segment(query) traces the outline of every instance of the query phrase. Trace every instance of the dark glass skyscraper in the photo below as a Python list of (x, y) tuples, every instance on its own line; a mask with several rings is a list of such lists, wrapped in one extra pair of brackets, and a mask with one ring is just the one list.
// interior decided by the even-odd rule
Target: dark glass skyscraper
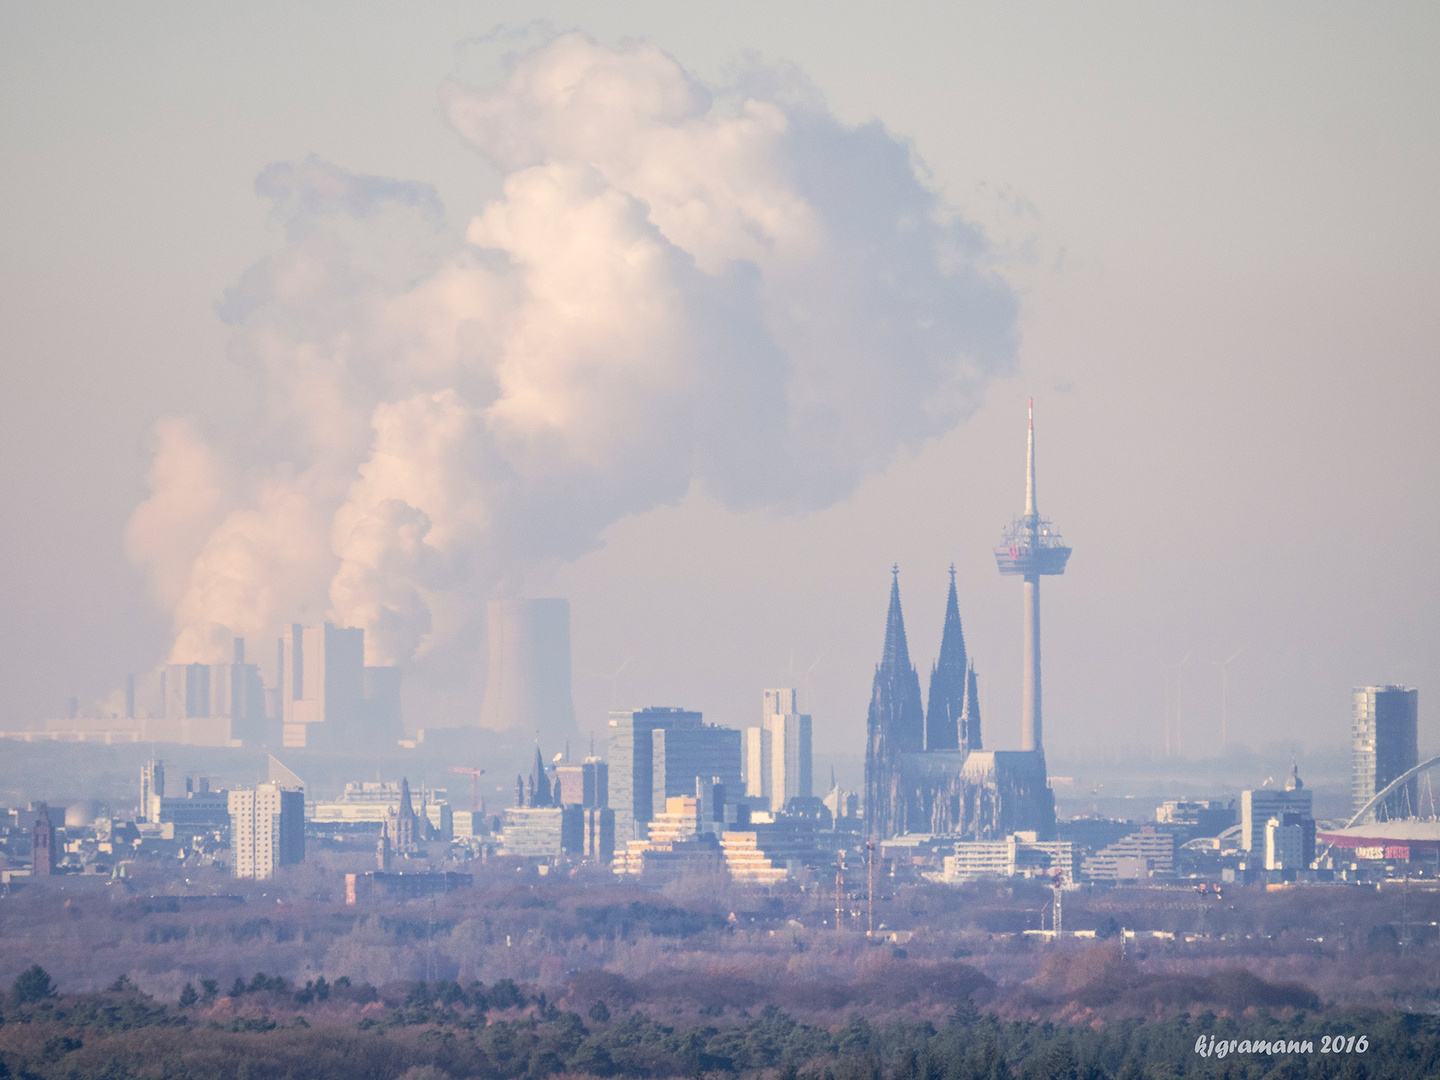
[[(619, 848), (632, 839), (643, 839), (654, 811), (655, 774), (653, 731), (701, 731), (703, 714), (678, 708), (651, 707), (644, 709), (609, 713), (609, 801), (615, 813), (615, 843)], [(739, 733), (735, 731), (735, 753), (734, 772), (738, 780), (739, 766)], [(693, 794), (693, 777), (687, 790)]]

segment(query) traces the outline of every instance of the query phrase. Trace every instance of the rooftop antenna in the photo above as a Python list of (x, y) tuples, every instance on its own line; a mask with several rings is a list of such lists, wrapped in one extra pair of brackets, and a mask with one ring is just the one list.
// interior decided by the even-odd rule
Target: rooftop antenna
[(1034, 441), (1033, 406), (1033, 396), (1028, 401), (1027, 467), (1027, 480), (1025, 513), (1027, 517), (1037, 516)]

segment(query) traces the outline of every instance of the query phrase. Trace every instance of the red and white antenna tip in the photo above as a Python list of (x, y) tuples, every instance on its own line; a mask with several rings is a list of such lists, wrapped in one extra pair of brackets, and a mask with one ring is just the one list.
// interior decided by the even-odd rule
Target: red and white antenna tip
[(1030, 429), (1033, 430), (1033, 397), (1029, 399), (1028, 406), (1028, 416)]

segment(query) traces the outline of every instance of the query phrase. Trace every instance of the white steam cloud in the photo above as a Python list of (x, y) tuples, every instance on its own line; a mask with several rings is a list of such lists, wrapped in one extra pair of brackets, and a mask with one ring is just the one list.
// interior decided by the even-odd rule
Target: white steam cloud
[(174, 661), (223, 660), (232, 634), (271, 641), (288, 621), (327, 618), (366, 629), (367, 661), (470, 668), (479, 655), (484, 599), (536, 569), (581, 556), (619, 518), (678, 500), (696, 482), (731, 507), (819, 508), (851, 492), (859, 480), (968, 416), (988, 380), (1014, 364), (1015, 303), (1012, 291), (989, 269), (984, 236), (947, 210), (918, 178), (908, 148), (875, 124), (849, 129), (773, 72), (751, 73), (751, 86), (709, 91), (660, 50), (644, 44), (611, 49), (572, 33), (515, 60), (500, 85), (482, 91), (446, 84), (440, 102), (454, 130), (501, 170), (504, 194), (472, 221), (463, 242), (447, 235), (436, 193), (425, 185), (351, 174), (316, 159), (269, 166), (256, 183), (287, 229), (283, 248), (250, 270), (220, 305), (234, 329), (233, 353), (256, 377), (257, 404), (244, 423), (167, 420), (157, 427), (151, 496), (133, 513), (130, 554), (150, 569), (159, 598), (175, 613)]

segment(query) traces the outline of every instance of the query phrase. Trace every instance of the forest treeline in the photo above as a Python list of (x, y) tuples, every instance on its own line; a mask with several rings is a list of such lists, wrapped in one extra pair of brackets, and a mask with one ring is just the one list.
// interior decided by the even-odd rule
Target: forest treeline
[[(101, 992), (65, 994), (38, 964), (14, 980), (0, 1018), (0, 1080), (293, 1080), (463, 1080), (542, 1080), (563, 1075), (608, 1078), (763, 1077), (767, 1080), (1144, 1080), (1163, 1077), (1424, 1079), (1440, 1075), (1440, 1018), (1399, 1012), (1318, 1011), (1293, 1005), (1292, 990), (1255, 980), (1216, 988), (1253, 1002), (1236, 1014), (1184, 1013), (1164, 1021), (1125, 1019), (1096, 1025), (1007, 1020), (980, 1011), (951, 972), (952, 1007), (943, 1023), (875, 1023), (856, 1013), (831, 1026), (801, 1022), (771, 1004), (754, 1011), (718, 1007), (710, 1024), (671, 1024), (642, 1010), (627, 1010), (624, 979), (579, 979), (557, 998), (507, 979), (489, 985), (442, 980), (378, 987), (348, 978), (308, 980), (301, 985), (261, 972), (226, 989), (209, 979), (182, 992), (183, 1002), (161, 1003), (121, 978)], [(1196, 1046), (1232, 1045), (1237, 1049), (1222, 1056), (1197, 1054)], [(1338, 1035), (1350, 1051), (1319, 1052)], [(1362, 1034), (1364, 1053), (1352, 1048)]]

